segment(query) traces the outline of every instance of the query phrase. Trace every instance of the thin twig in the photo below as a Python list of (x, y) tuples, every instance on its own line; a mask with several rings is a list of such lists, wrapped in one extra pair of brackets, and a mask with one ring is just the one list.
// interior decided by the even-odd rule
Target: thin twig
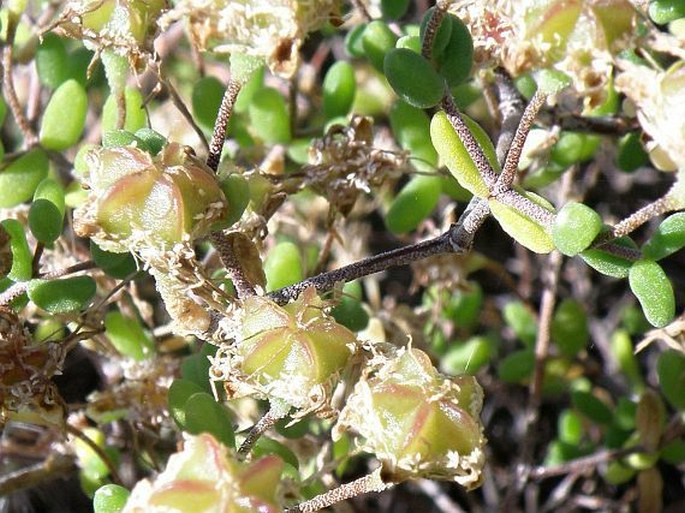
[(113, 462), (107, 453), (90, 438), (77, 428), (67, 423), (66, 426), (66, 431), (78, 438), (90, 448), (102, 461), (110, 472), (112, 480), (115, 484), (122, 485), (124, 484)]
[(211, 140), (209, 143), (208, 155), (206, 163), (209, 167), (215, 171), (217, 170), (226, 136), (228, 124), (231, 117), (236, 100), (242, 86), (241, 82), (231, 79), (228, 84), (220, 105)]
[(25, 146), (30, 147), (37, 143), (38, 139), (34, 131), (25, 116), (16, 94), (12, 72), (13, 47), (14, 31), (9, 26), (7, 40), (3, 49), (3, 89), (5, 98), (19, 129), (23, 134)]
[(0, 475), (0, 496), (7, 496), (14, 492), (24, 489), (32, 487), (43, 482), (59, 477), (64, 478), (77, 470), (76, 461), (74, 455), (63, 454), (59, 452), (51, 452), (46, 459), (38, 463), (31, 465)]
[(318, 292), (324, 292), (332, 290), (337, 283), (344, 283), (385, 270), (391, 267), (399, 266), (436, 255), (446, 253), (464, 254), (470, 251), (475, 235), (477, 231), (489, 214), (489, 209), (486, 202), (478, 198), (473, 198), (460, 218), (448, 231), (437, 237), (429, 240), (388, 251), (359, 261), (332, 271), (325, 272), (292, 285), (270, 293), (268, 297), (280, 304), (284, 304), (298, 297), (303, 290), (310, 286), (314, 286)]
[(631, 447), (626, 449), (606, 450), (600, 451), (588, 456), (578, 458), (558, 465), (547, 467), (543, 466), (539, 466), (532, 469), (529, 475), (530, 479), (538, 481), (567, 474), (587, 472), (589, 470), (596, 468), (599, 464), (611, 461), (615, 461), (643, 450), (641, 447)]
[(641, 128), (638, 120), (634, 118), (627, 118), (618, 116), (610, 117), (586, 117), (574, 114), (567, 114), (557, 116), (552, 118), (551, 124), (559, 126), (563, 130), (604, 135), (619, 136), (640, 130)]
[(189, 123), (193, 130), (198, 136), (202, 145), (205, 147), (205, 150), (209, 151), (209, 145), (203, 131), (197, 124), (175, 88), (169, 80), (163, 79), (160, 75), (159, 79), (162, 84), (166, 87), (173, 104), (183, 116), (185, 120)]

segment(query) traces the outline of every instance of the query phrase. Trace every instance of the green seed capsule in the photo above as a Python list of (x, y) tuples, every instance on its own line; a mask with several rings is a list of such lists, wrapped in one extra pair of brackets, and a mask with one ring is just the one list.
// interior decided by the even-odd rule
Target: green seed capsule
[(211, 76), (202, 78), (193, 86), (192, 96), (191, 100), (193, 115), (197, 122), (204, 128), (208, 130), (212, 130), (214, 126), (222, 99), (225, 91), (225, 86), (216, 78)]
[(24, 202), (32, 197), (38, 185), (48, 175), (48, 161), (47, 156), (43, 150), (39, 148), (35, 148), (8, 164), (4, 168), (0, 170), (0, 208), (11, 208)]
[(28, 297), (39, 307), (51, 313), (56, 314), (75, 312), (80, 310), (89, 304), (96, 292), (96, 285), (94, 280), (89, 276), (80, 276), (53, 280), (49, 280), (35, 279), (29, 282), (27, 289)]
[(434, 106), (441, 100), (445, 90), (444, 81), (427, 60), (409, 49), (403, 48), (394, 48), (386, 52), (383, 69), (388, 81), (397, 94), (406, 102), (418, 108), (429, 108)]
[(663, 221), (649, 239), (642, 247), (643, 256), (652, 260), (659, 260), (676, 252), (685, 247), (685, 212), (679, 212), (668, 217)]
[(69, 78), (69, 59), (64, 41), (54, 33), (48, 33), (43, 36), (43, 40), (36, 50), (35, 62), (39, 78), (42, 83), (51, 89), (55, 89)]
[(421, 221), (431, 213), (437, 204), (441, 190), (441, 177), (421, 175), (412, 178), (398, 194), (393, 201), (385, 217), (387, 227), (393, 234), (400, 234), (409, 232), (415, 229)]
[(284, 97), (276, 89), (269, 87), (265, 87), (256, 92), (248, 109), (251, 125), (250, 127), (253, 134), (267, 143), (272, 144), (289, 142), (291, 138), (290, 121), (290, 117)]
[(331, 119), (340, 116), (346, 116), (349, 112), (352, 106), (356, 92), (356, 85), (353, 65), (345, 61), (337, 61), (327, 72), (322, 85), (323, 93), (323, 109), (326, 119)]
[(588, 248), (600, 231), (602, 227), (602, 221), (600, 216), (592, 209), (581, 203), (572, 202), (566, 204), (557, 214), (552, 227), (552, 237), (554, 244), (564, 255), (573, 256)]
[(648, 321), (655, 327), (664, 327), (672, 320), (675, 314), (675, 300), (672, 286), (667, 276), (659, 264), (651, 260), (641, 260), (636, 262), (631, 266), (628, 277), (631, 290), (638, 299)]
[(41, 124), (40, 137), (41, 145), (48, 149), (59, 151), (69, 148), (79, 140), (84, 128), (88, 105), (88, 100), (85, 88), (75, 80), (70, 79), (60, 85), (56, 90), (45, 108)]
[(389, 27), (385, 22), (378, 20), (374, 20), (366, 26), (361, 37), (364, 53), (374, 67), (379, 71), (383, 71), (384, 67), (384, 58), (387, 52), (394, 47), (398, 37)]

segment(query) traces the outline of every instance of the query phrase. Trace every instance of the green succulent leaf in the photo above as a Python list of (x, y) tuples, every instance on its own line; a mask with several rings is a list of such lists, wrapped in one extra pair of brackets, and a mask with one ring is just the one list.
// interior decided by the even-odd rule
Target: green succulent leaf
[(445, 90), (445, 81), (425, 58), (411, 50), (404, 48), (392, 48), (385, 55), (383, 68), (387, 79), (393, 89), (401, 99), (418, 108), (429, 108), (438, 104), (442, 98)]
[(632, 291), (638, 299), (646, 318), (654, 327), (664, 327), (672, 320), (675, 314), (675, 301), (673, 289), (668, 277), (659, 264), (651, 260), (641, 260), (634, 263), (629, 270), (629, 283)]
[[(441, 160), (457, 180), (460, 185), (476, 196), (483, 198), (488, 198), (489, 190), (464, 145), (459, 138), (444, 112), (440, 111), (433, 116), (430, 126), (431, 140)], [(494, 146), (485, 132), (477, 123), (466, 116), (462, 115), (464, 121), (485, 154), (490, 164), (495, 170), (499, 170)]]
[(400, 234), (412, 231), (432, 212), (437, 204), (442, 188), (441, 178), (436, 176), (419, 175), (412, 178), (403, 188), (394, 199), (385, 217), (387, 227), (393, 234)]
[(685, 388), (685, 355), (678, 351), (670, 349), (660, 355), (657, 362), (657, 373), (659, 380), (660, 387), (664, 396), (673, 407), (680, 411), (685, 411), (685, 394), (682, 393)]
[[(532, 218), (524, 214), (519, 210), (511, 206), (505, 204), (493, 198), (487, 200), (493, 215), (497, 220), (504, 231), (520, 244), (534, 252), (543, 254), (551, 252), (555, 246), (547, 228)], [(531, 192), (526, 191), (522, 191), (521, 195), (551, 212), (554, 210), (553, 206), (543, 198)]]
[(598, 213), (589, 207), (581, 203), (572, 202), (567, 204), (558, 212), (552, 227), (552, 239), (556, 248), (560, 250), (564, 255), (573, 256), (588, 248), (599, 233), (602, 227), (602, 220)]
[(671, 215), (662, 221), (650, 238), (642, 247), (643, 255), (647, 258), (653, 260), (659, 260), (676, 252), (685, 247), (685, 212), (679, 212)]
[(29, 151), (15, 160), (5, 165), (4, 169), (0, 169), (0, 208), (11, 208), (31, 199), (39, 183), (48, 176), (48, 161), (46, 153), (40, 147)]
[(146, 333), (141, 324), (137, 319), (124, 316), (120, 311), (111, 311), (105, 317), (105, 333), (117, 351), (123, 355), (139, 361), (150, 357), (154, 354), (154, 343)]
[(95, 281), (89, 276), (80, 276), (53, 280), (33, 279), (27, 286), (28, 297), (39, 307), (53, 314), (59, 314), (75, 312), (85, 308), (95, 295), (96, 287)]
[(48, 103), (43, 114), (39, 138), (43, 147), (51, 150), (60, 151), (69, 148), (78, 142), (84, 129), (85, 125), (88, 103), (87, 95), (83, 86), (78, 81), (70, 79), (61, 84), (55, 91)]
[(233, 421), (226, 407), (214, 400), (212, 396), (205, 392), (199, 392), (190, 396), (187, 400), (184, 406), (185, 414), (185, 426), (188, 432), (193, 434), (208, 433), (212, 434), (216, 439), (228, 447), (235, 447), (235, 440), (233, 428)]

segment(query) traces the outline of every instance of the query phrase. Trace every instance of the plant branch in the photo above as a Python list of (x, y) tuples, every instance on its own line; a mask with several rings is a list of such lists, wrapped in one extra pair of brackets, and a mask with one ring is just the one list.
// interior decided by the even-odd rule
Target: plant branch
[(245, 458), (259, 438), (269, 429), (275, 425), (276, 423), (282, 416), (275, 413), (273, 409), (269, 409), (250, 430), (247, 436), (238, 449), (238, 453), (239, 457)]
[(228, 126), (236, 100), (242, 86), (241, 82), (231, 79), (228, 84), (220, 105), (211, 140), (209, 143), (209, 152), (206, 164), (216, 172), (220, 160), (222, 149), (224, 144)]
[(36, 464), (23, 467), (17, 470), (4, 473), (0, 476), (0, 496), (7, 496), (17, 491), (35, 486), (41, 483), (58, 477), (63, 478), (69, 475), (77, 470), (76, 460), (74, 456), (57, 452), (51, 452), (46, 459)]
[(641, 447), (632, 447), (627, 449), (603, 450), (591, 455), (579, 458), (554, 466), (541, 466), (533, 468), (529, 475), (531, 480), (539, 481), (550, 478), (573, 473), (583, 473), (596, 468), (599, 464), (620, 459), (643, 450)]
[(435, 238), (415, 244), (399, 248), (370, 257), (332, 271), (325, 272), (297, 283), (273, 292), (268, 295), (271, 299), (280, 304), (284, 304), (298, 297), (301, 292), (310, 286), (314, 286), (318, 292), (324, 292), (332, 290), (336, 283), (352, 281), (356, 279), (383, 271), (391, 267), (400, 266), (435, 255), (452, 252), (458, 254), (467, 253), (471, 248), (475, 234), (489, 213), (489, 209), (486, 202), (478, 198), (473, 198), (457, 223), (453, 224), (448, 231)]
[(564, 115), (553, 116), (551, 124), (559, 126), (563, 130), (614, 136), (621, 136), (641, 129), (638, 119), (615, 116), (599, 117), (587, 117), (574, 114), (562, 114)]
[(362, 494), (373, 492), (380, 492), (390, 488), (395, 484), (383, 482), (381, 477), (380, 468), (372, 473), (349, 483), (343, 484), (336, 488), (315, 497), (296, 506), (286, 509), (284, 513), (312, 513), (348, 499), (356, 497)]

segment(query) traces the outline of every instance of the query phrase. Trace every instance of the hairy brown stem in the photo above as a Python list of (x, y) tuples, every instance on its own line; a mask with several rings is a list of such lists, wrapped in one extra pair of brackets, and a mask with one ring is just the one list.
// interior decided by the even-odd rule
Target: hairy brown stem
[(612, 232), (613, 237), (618, 238), (627, 235), (651, 219), (662, 214), (678, 209), (678, 204), (668, 194), (638, 210), (614, 226)]
[(547, 96), (537, 91), (526, 107), (518, 124), (507, 153), (504, 165), (496, 184), (492, 192), (495, 197), (506, 190), (510, 189), (515, 179), (523, 147), (535, 119), (539, 111), (546, 99)]
[(442, 21), (447, 13), (447, 7), (444, 2), (437, 2), (436, 7), (433, 11), (431, 16), (426, 25), (421, 51), (423, 57), (430, 61), (432, 58), (432, 50), (436, 35)]
[(340, 502), (367, 493), (384, 491), (392, 487), (394, 483), (387, 483), (383, 482), (380, 476), (380, 468), (372, 473), (349, 483), (345, 483), (334, 489), (315, 497), (296, 506), (286, 509), (284, 513), (313, 513)]
[(268, 429), (272, 428), (281, 417), (277, 416), (272, 410), (268, 410), (250, 430), (247, 436), (238, 450), (238, 455), (243, 458), (249, 453), (256, 442)]
[(35, 486), (39, 484), (53, 479), (57, 477), (64, 478), (77, 470), (76, 459), (74, 456), (57, 452), (51, 452), (46, 459), (38, 463), (24, 467), (14, 471), (4, 472), (0, 477), (0, 496), (7, 496), (15, 492)]
[(209, 143), (209, 152), (206, 163), (209, 167), (215, 171), (217, 170), (226, 136), (228, 124), (230, 120), (236, 100), (242, 86), (241, 82), (231, 79), (228, 84), (220, 105), (211, 140)]
[(232, 247), (226, 236), (221, 232), (216, 232), (210, 233), (209, 239), (216, 249), (229, 278), (232, 282), (235, 288), (238, 297), (248, 297), (256, 294), (254, 286), (247, 278), (238, 260), (237, 260)]

